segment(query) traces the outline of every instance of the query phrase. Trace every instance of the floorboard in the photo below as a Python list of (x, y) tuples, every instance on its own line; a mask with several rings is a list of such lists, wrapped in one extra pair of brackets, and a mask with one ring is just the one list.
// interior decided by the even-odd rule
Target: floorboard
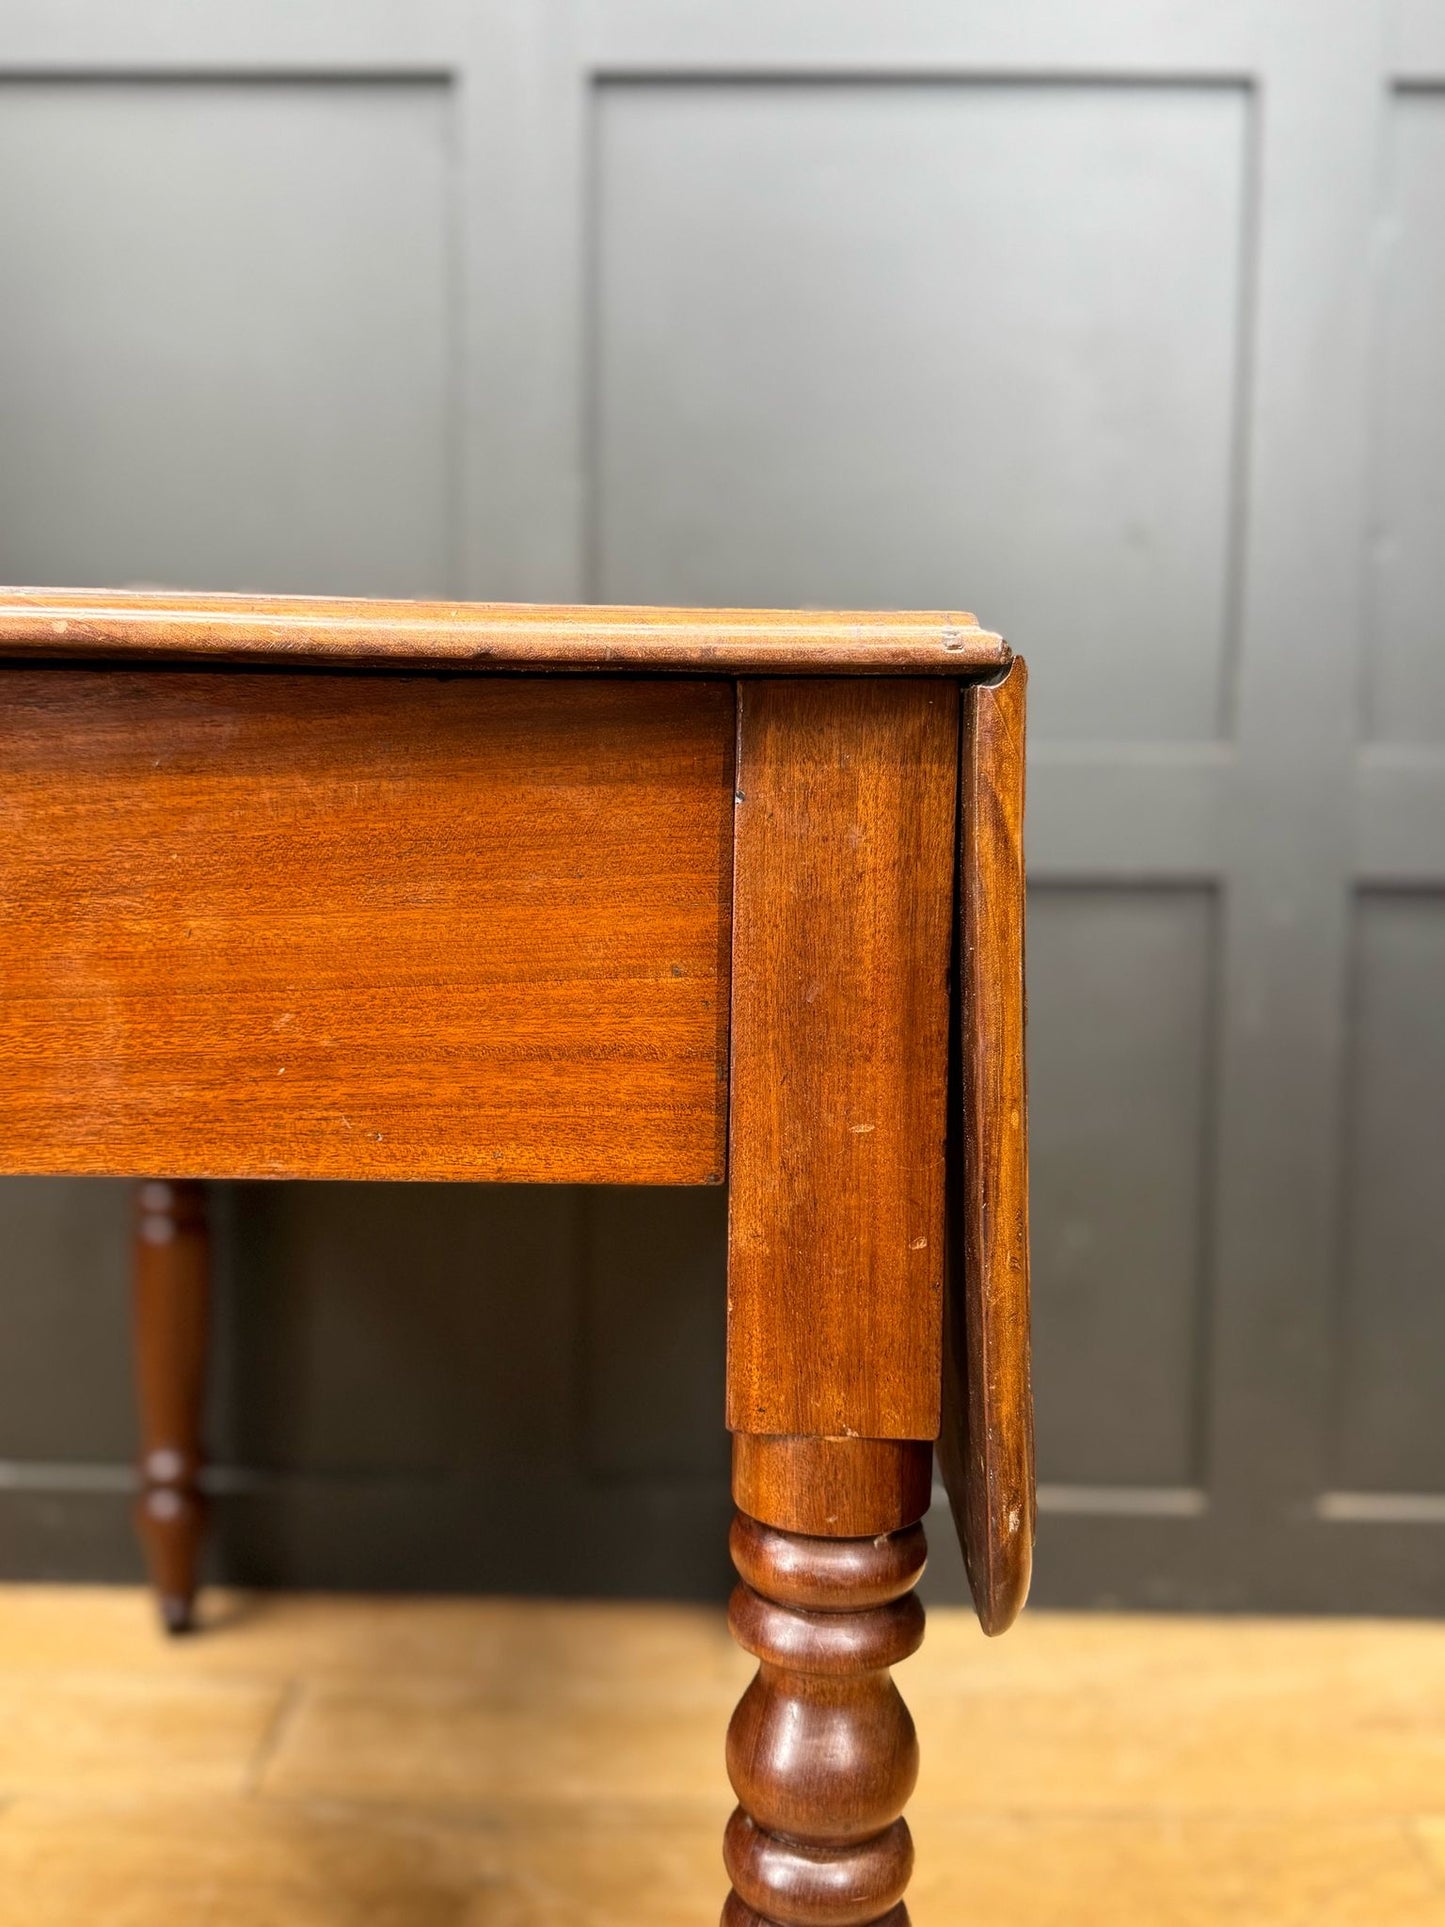
[[(720, 1733), (748, 1671), (714, 1612), (690, 1607), (211, 1596), (207, 1633), (170, 1646), (152, 1629), (147, 1601), (133, 1590), (0, 1588), (0, 1927), (562, 1927), (715, 1927), (722, 1889), (717, 1840), (730, 1802), (720, 1763)], [(985, 1642), (963, 1613), (934, 1610), (924, 1652), (899, 1673), (920, 1728), (926, 1766), (912, 1813), (921, 1855), (912, 1908), (915, 1927), (982, 1921), (1024, 1927), (1445, 1927), (1445, 1625), (1350, 1621), (1264, 1621), (1031, 1614), (1002, 1642)]]

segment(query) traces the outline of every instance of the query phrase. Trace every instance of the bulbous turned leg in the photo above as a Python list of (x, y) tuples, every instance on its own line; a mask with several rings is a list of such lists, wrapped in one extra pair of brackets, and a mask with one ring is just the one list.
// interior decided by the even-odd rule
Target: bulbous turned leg
[(148, 1181), (136, 1185), (133, 1254), (135, 1354), (141, 1433), (141, 1492), (137, 1507), (137, 1525), (164, 1624), (172, 1634), (190, 1629), (193, 1620), (204, 1507), (198, 1484), (209, 1306), (209, 1253), (204, 1190), (200, 1183)]
[(913, 1866), (913, 1846), (902, 1811), (917, 1779), (918, 1753), (914, 1724), (887, 1669), (916, 1651), (923, 1636), (924, 1610), (911, 1590), (924, 1568), (926, 1549), (921, 1524), (867, 1538), (826, 1538), (773, 1528), (739, 1512), (730, 1543), (741, 1581), (730, 1604), (730, 1625), (739, 1643), (760, 1660), (759, 1671), (733, 1716), (727, 1744), (728, 1771), (740, 1804), (727, 1829), (723, 1851), (733, 1886), (722, 1927), (908, 1927), (903, 1895)]

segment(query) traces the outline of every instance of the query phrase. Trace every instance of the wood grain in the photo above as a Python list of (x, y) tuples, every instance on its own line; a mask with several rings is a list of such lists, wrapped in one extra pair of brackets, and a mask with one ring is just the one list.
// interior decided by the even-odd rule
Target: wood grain
[(736, 1432), (732, 1441), (732, 1498), (743, 1513), (770, 1526), (798, 1534), (860, 1536), (891, 1532), (924, 1517), (931, 1499), (933, 1448), (925, 1441), (809, 1436), (762, 1435)]
[(136, 1519), (161, 1617), (168, 1631), (178, 1633), (191, 1628), (206, 1507), (199, 1485), (210, 1301), (210, 1253), (205, 1190), (200, 1184), (147, 1180), (135, 1186), (133, 1230), (134, 1344), (141, 1442), (139, 1494)]
[(0, 672), (0, 1155), (8, 1172), (719, 1183), (724, 1167), (726, 972), (732, 800), (733, 693), (729, 684), (31, 668)]
[[(505, 1600), (208, 1594), (227, 1636), (166, 1644), (137, 1588), (0, 1587), (0, 1927), (276, 1927), (430, 1927), (501, 1920), (536, 1927), (718, 1927), (719, 1838), (731, 1804), (717, 1739), (752, 1670), (711, 1607)], [(1445, 1721), (1445, 1623), (1031, 1612), (1007, 1641), (984, 1642), (972, 1613), (930, 1605), (926, 1642), (899, 1677), (916, 1714), (925, 1767), (907, 1813), (919, 1850), (911, 1897), (918, 1927), (985, 1921), (1016, 1927), (1302, 1927), (1439, 1927), (1445, 1880), (1439, 1737)]]
[(944, 1374), (944, 1419), (939, 1455), (964, 1551), (973, 1596), (985, 1633), (1000, 1634), (1015, 1620), (1028, 1594), (1035, 1532), (1034, 1436), (1030, 1355), (1027, 1095), (1025, 1049), (1023, 821), (1026, 665), (1017, 659), (1002, 683), (965, 689), (960, 849), (960, 1106), (953, 1257)]
[(733, 983), (728, 1392), (728, 1423), (735, 1432), (931, 1440), (937, 1429), (943, 1259), (948, 985), (957, 775), (956, 687), (919, 680), (782, 682), (740, 684)]
[(728, 1728), (727, 1764), (739, 1805), (725, 1833), (724, 1856), (733, 1887), (724, 1923), (776, 1923), (778, 1927), (868, 1927), (884, 1919), (908, 1927), (900, 1902), (913, 1868), (913, 1846), (902, 1812), (917, 1780), (919, 1757), (915, 1727), (888, 1669), (915, 1653), (923, 1637), (924, 1611), (913, 1590), (924, 1568), (927, 1547), (920, 1525), (892, 1535), (832, 1540), (763, 1529), (739, 1514), (731, 1538), (740, 1580), (728, 1609), (732, 1636), (761, 1663)]
[(949, 677), (995, 672), (1011, 659), (1007, 645), (965, 612), (817, 612), (408, 602), (98, 590), (0, 589), (0, 655), (242, 662), (259, 658), (305, 663), (570, 671), (617, 669), (747, 674), (931, 674)]

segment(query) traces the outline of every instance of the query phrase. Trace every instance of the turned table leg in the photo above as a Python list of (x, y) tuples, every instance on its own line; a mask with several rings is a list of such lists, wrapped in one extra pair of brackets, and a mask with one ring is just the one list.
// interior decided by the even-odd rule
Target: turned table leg
[(901, 1815), (918, 1771), (915, 1730), (888, 1672), (919, 1645), (924, 1616), (911, 1590), (922, 1569), (934, 1438), (939, 1434), (949, 1109), (950, 963), (954, 936), (959, 767), (959, 692), (921, 679), (755, 679), (739, 683), (730, 1034), (727, 1420), (733, 1435), (734, 1554), (741, 1578), (730, 1612), (734, 1633), (761, 1665), (730, 1726), (727, 1763), (740, 1804), (727, 1832), (727, 1927), (902, 1927), (912, 1843)]
[(209, 1254), (204, 1189), (199, 1183), (150, 1180), (136, 1185), (133, 1252), (135, 1356), (141, 1431), (141, 1492), (137, 1508), (137, 1525), (164, 1625), (174, 1634), (192, 1626), (204, 1505), (198, 1486), (209, 1300)]
[[(906, 1442), (739, 1439), (734, 1484), (740, 1505), (798, 1520), (810, 1530), (784, 1528), (739, 1509), (730, 1546), (740, 1579), (730, 1607), (730, 1625), (740, 1644), (760, 1660), (759, 1671), (733, 1716), (727, 1743), (728, 1772), (740, 1803), (726, 1831), (724, 1853), (733, 1888), (723, 1912), (724, 1927), (908, 1927), (902, 1897), (913, 1867), (913, 1846), (902, 1812), (918, 1774), (915, 1726), (887, 1669), (917, 1650), (923, 1635), (924, 1611), (912, 1590), (926, 1563), (921, 1516), (928, 1500), (929, 1447)], [(775, 1448), (813, 1448), (830, 1459), (813, 1486), (755, 1476), (759, 1454), (780, 1461)], [(880, 1464), (901, 1476), (878, 1478)]]

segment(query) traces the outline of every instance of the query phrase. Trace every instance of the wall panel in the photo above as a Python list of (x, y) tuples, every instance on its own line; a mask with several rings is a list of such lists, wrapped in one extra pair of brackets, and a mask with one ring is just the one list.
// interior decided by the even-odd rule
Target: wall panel
[(1381, 209), (1381, 267), (1375, 331), (1373, 504), (1369, 548), (1371, 596), (1365, 701), (1367, 734), (1389, 742), (1445, 746), (1445, 461), (1445, 196), (1445, 88), (1392, 90), (1386, 118), (1386, 156)]
[(1445, 1028), (1440, 1021), (1445, 979), (1445, 893), (1363, 892), (1356, 909), (1352, 1072), (1346, 1098), (1347, 1149), (1342, 1207), (1343, 1304), (1336, 1346), (1339, 1398), (1333, 1481), (1346, 1491), (1439, 1493), (1445, 1510), (1445, 1429), (1441, 1416), (1442, 1363), (1445, 1359), (1445, 1193), (1440, 1176), (1445, 1141)]
[(1208, 1098), (1215, 906), (1208, 891), (1035, 887), (1029, 905), (1029, 1049), (1034, 1167), (1032, 1202), (1039, 1477), (1052, 1484), (1187, 1486), (1199, 1481), (1201, 1384), (1209, 1366), (1201, 1347), (1210, 1118)]
[[(1445, 1599), (1445, 1425), (1439, 1415), (1438, 1002), (1445, 875), (1445, 653), (1443, 649), (1445, 40), (1435, 0), (1223, 0), (1216, 6), (852, 0), (507, 0), (199, 8), (171, 0), (71, 0), (0, 10), (0, 577), (575, 598), (967, 604), (1012, 636), (1034, 667), (1030, 837), (1038, 1385), (1046, 1498), (1036, 1591), (1046, 1602), (1439, 1611)], [(215, 1408), (218, 1571), (275, 1583), (724, 1591), (727, 1504), (719, 1414), (722, 1198), (400, 1187), (224, 1193)], [(12, 1342), (0, 1351), (0, 1564), (8, 1573), (132, 1574), (122, 1193), (0, 1182), (0, 1280)], [(963, 1596), (940, 1521), (932, 1583)]]
[(135, 1449), (135, 1426), (129, 1374), (129, 1186), (109, 1180), (82, 1183), (56, 1178), (0, 1179), (0, 1260), (6, 1339), (0, 1347), (0, 1462), (41, 1461), (59, 1465), (128, 1462)]
[(1241, 89), (990, 83), (647, 83), (603, 85), (595, 106), (593, 589), (606, 600), (954, 607), (965, 594), (1026, 643), (1034, 669), (1033, 727), (1044, 737), (1213, 737), (1222, 717), (1230, 629), (1232, 494), (1248, 99)]
[(720, 1487), (728, 1475), (729, 1441), (720, 1423), (724, 1392), (727, 1194), (719, 1189), (686, 1190), (631, 1187), (587, 1192), (583, 1207), (582, 1313), (575, 1346), (581, 1380), (582, 1459), (594, 1477), (611, 1480), (660, 1476), (707, 1480)]
[(451, 585), (453, 436), (451, 99), (445, 84), (120, 78), (0, 81), (0, 340), (0, 575), (8, 580), (444, 596)]

